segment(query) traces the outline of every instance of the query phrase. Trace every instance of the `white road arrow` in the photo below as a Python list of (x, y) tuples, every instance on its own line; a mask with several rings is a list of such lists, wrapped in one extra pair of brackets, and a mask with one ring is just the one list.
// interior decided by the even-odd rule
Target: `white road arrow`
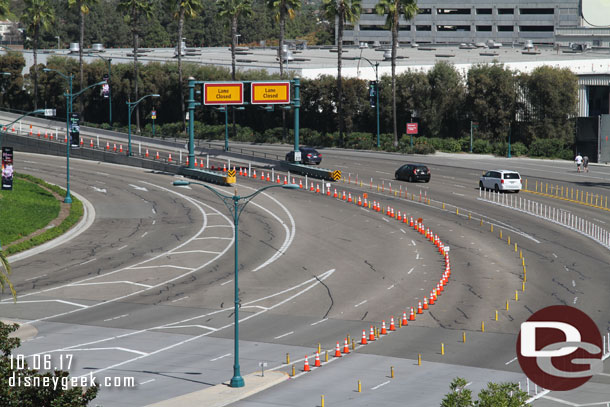
[(136, 189), (136, 190), (143, 191), (144, 191), (148, 192), (147, 188), (138, 186), (133, 184), (129, 184), (129, 186), (130, 186)]
[(107, 190), (106, 189), (102, 189), (92, 186), (92, 187), (96, 192), (107, 193)]

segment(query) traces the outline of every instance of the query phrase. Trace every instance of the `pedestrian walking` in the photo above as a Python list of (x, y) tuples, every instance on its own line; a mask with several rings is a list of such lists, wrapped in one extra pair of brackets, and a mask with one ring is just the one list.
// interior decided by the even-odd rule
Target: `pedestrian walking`
[(580, 173), (581, 171), (581, 166), (583, 161), (583, 157), (579, 154), (581, 153), (577, 153), (575, 160), (574, 160), (577, 166), (577, 172)]
[(586, 155), (584, 155), (583, 158), (583, 166), (584, 172), (588, 173), (589, 169), (588, 171), (589, 157)]

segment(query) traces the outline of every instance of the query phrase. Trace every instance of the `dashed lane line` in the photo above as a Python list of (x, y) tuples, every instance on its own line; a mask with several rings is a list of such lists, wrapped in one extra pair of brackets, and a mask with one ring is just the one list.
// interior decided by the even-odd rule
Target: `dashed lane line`
[(371, 388), (371, 390), (376, 390), (390, 383), (389, 379), (388, 381), (382, 383), (378, 385)]
[(212, 362), (222, 359), (226, 357), (228, 357), (232, 355), (231, 353), (226, 353), (228, 354), (225, 354), (221, 356), (211, 359), (209, 360)]
[(292, 331), (287, 333), (274, 337), (275, 340), (283, 338), (292, 334), (294, 334), (294, 331)]

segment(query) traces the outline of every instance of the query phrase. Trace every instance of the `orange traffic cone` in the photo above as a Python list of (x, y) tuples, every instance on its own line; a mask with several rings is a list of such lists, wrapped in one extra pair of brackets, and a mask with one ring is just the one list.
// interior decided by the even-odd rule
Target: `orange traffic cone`
[(269, 171), (267, 174), (266, 180), (267, 182), (271, 182), (271, 179)]
[(122, 143), (119, 147), (119, 152), (122, 153), (123, 152), (123, 148)]
[(223, 164), (223, 172), (226, 172), (227, 171), (226, 166), (226, 164)]
[[(194, 167), (197, 168), (198, 166), (197, 158), (195, 158), (194, 161)], [(147, 157), (149, 156), (147, 155), (146, 155)], [(148, 155), (148, 150), (147, 153)]]
[(369, 341), (375, 341), (375, 335), (373, 326), (371, 326), (370, 329), (369, 337)]
[(94, 146), (93, 139), (90, 139), (90, 148), (93, 148)]
[(145, 157), (148, 158), (149, 156), (149, 151), (147, 148), (145, 152)]
[(321, 365), (319, 354), (319, 352), (316, 352), (316, 356), (314, 364), (315, 367), (320, 367)]
[(110, 148), (109, 142), (107, 142), (106, 148), (107, 152)]
[(113, 152), (116, 152), (117, 151), (117, 147), (115, 143), (113, 145)]
[(171, 153), (169, 153), (168, 160), (168, 162), (172, 162), (172, 158)]
[(33, 133), (32, 127), (34, 126), (30, 125), (30, 130), (29, 133), (31, 137)]
[(333, 197), (335, 198), (339, 197), (338, 196), (336, 188), (334, 190)]
[(418, 303), (417, 314), (422, 314), (423, 312), (422, 307), (422, 303), (420, 300)]
[(400, 210), (397, 213), (397, 217), (395, 218), (399, 221), (403, 220), (402, 219), (401, 211)]
[(253, 172), (253, 174), (252, 178), (256, 179), (257, 178), (256, 171), (255, 169)]
[(188, 168), (189, 164), (189, 158), (190, 157), (186, 156), (186, 160), (185, 164)]
[(310, 191), (313, 192), (314, 190), (314, 184), (315, 183), (311, 182), (310, 187)]
[(424, 297), (423, 305), (423, 309), (425, 310), (429, 309), (429, 307), (427, 297)]
[(315, 192), (318, 193), (320, 193), (320, 189), (319, 184), (316, 184), (316, 188)]
[(361, 344), (364, 345), (368, 344), (366, 337), (366, 331), (364, 330), (363, 329), (362, 334)]
[(414, 226), (414, 220), (412, 216), (410, 218), (409, 226), (412, 227)]
[(410, 309), (410, 314), (409, 319), (410, 321), (414, 321), (415, 319), (414, 309), (412, 306)]
[(342, 194), (342, 198), (341, 199), (345, 201), (346, 199), (345, 191), (343, 191)]
[(386, 323), (385, 325), (385, 320), (382, 321), (382, 326), (380, 334), (384, 335), (387, 334)]
[(429, 304), (432, 305), (435, 303), (434, 296), (434, 291), (435, 290), (431, 291), (430, 295), (430, 299)]
[(40, 138), (41, 134), (39, 130), (37, 133), (37, 137)]
[(310, 367), (308, 362), (308, 358), (306, 354), (305, 358), (303, 371), (305, 372), (309, 372), (310, 371)]
[(360, 195), (358, 198), (357, 204), (358, 206), (362, 206), (362, 203)]
[[(81, 148), (84, 144), (84, 139), (82, 138), (80, 138), (80, 142)], [(46, 137), (46, 133), (45, 131), (45, 135)]]
[(204, 161), (202, 158), (200, 161), (200, 168), (204, 168), (205, 167), (204, 165)]
[(351, 203), (352, 201), (351, 193), (352, 192), (348, 193), (348, 198), (347, 202)]
[(299, 188), (302, 189), (303, 189), (303, 187), (302, 180), (299, 180)]
[(276, 180), (277, 184), (281, 184), (280, 177), (281, 176), (277, 175), (277, 182)]
[(331, 195), (330, 188), (328, 188), (327, 191), (327, 196), (330, 196)]
[(408, 221), (406, 213), (403, 217), (403, 223), (408, 224)]
[(341, 353), (339, 345), (339, 342), (337, 342), (336, 345), (335, 357), (340, 357), (342, 356)]
[(344, 344), (343, 353), (345, 354), (349, 354), (350, 350), (349, 352), (349, 347), (348, 342), (346, 337), (344, 340)]
[(408, 325), (408, 321), (407, 319), (406, 312), (403, 312), (402, 322), (401, 325), (404, 326)]
[(391, 317), (389, 329), (390, 331), (394, 331), (396, 330), (395, 325), (394, 319), (392, 315)]
[(284, 185), (287, 185), (288, 183), (287, 177), (285, 175), (284, 180)]
[(156, 154), (155, 159), (158, 159), (156, 160), (160, 159), (159, 153), (157, 150)]

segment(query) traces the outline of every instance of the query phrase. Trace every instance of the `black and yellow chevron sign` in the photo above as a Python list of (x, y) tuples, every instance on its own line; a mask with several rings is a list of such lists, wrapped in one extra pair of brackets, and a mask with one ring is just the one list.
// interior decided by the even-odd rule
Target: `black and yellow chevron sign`
[(236, 171), (234, 170), (228, 170), (227, 175), (229, 177), (235, 177), (236, 175)]
[(340, 170), (336, 170), (331, 173), (332, 180), (336, 181), (340, 180), (342, 175)]

